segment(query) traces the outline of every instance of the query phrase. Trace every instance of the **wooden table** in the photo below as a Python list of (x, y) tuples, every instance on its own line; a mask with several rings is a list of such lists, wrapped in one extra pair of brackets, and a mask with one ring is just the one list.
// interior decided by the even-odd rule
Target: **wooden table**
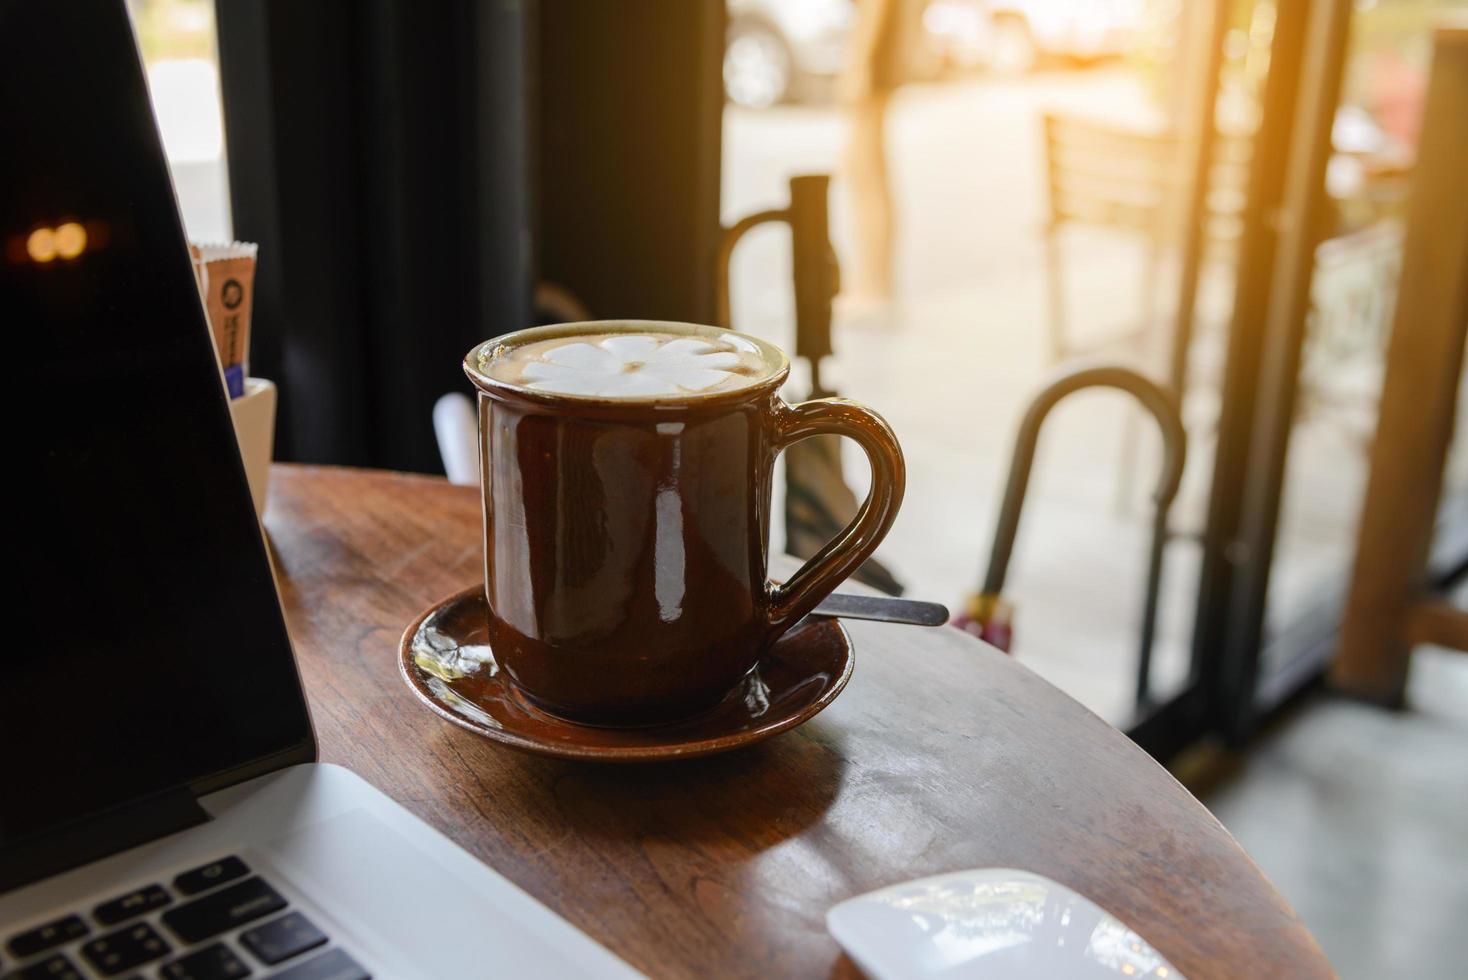
[(482, 574), (478, 492), (433, 478), (343, 469), (276, 466), (265, 521), (324, 760), (350, 767), (641, 970), (655, 976), (820, 977), (856, 974), (824, 927), (824, 914), (834, 903), (873, 888), (928, 874), (984, 866), (1008, 866), (1040, 872), (1091, 896), (1138, 931), (1188, 977), (1329, 976), (1331, 969), (1309, 933), (1247, 855), (1203, 806), (1130, 741), (1026, 668), (958, 631), (851, 623), (857, 663), (850, 685), (830, 708), (803, 727), (746, 750), (701, 760), (641, 766), (609, 766), (544, 759), (506, 750), (440, 721), (413, 698), (397, 675), (396, 654), (402, 628), (427, 604), (475, 582)]

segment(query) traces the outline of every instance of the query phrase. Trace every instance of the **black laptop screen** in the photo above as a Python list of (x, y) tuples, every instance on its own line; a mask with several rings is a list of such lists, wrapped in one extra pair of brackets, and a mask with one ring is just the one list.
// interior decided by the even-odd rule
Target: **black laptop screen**
[(262, 538), (256, 521), (124, 3), (26, 3), (5, 1), (0, 6), (0, 309), (13, 450), (6, 558), (13, 599), (0, 665), (0, 844), (14, 849), (35, 835), (170, 788), (212, 786), (253, 762), (312, 749), (309, 722)]

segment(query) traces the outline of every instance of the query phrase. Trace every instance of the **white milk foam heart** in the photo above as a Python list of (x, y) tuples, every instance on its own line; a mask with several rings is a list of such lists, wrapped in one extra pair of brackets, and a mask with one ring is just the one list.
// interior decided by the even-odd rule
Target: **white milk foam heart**
[(676, 334), (611, 332), (555, 338), (494, 351), (486, 372), (494, 379), (517, 384), (532, 390), (581, 396), (658, 398), (714, 393), (749, 386), (772, 373), (756, 345), (735, 334), (705, 337)]

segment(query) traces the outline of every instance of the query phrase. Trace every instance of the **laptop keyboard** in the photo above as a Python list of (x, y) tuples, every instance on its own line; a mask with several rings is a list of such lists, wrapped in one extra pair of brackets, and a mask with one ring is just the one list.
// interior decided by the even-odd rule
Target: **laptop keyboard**
[(249, 977), (269, 977), (281, 980), (370, 980), (369, 974), (341, 947), (328, 948), (331, 938), (300, 911), (289, 909), (289, 900), (238, 857), (230, 856), (178, 874), (168, 883), (152, 883), (7, 937), (0, 980), (87, 980), (116, 977), (132, 980), (227, 980)]

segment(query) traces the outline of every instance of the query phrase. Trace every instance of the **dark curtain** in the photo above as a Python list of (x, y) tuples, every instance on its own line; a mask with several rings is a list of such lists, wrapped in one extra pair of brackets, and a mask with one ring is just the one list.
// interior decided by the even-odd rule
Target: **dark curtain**
[(314, 0), (216, 0), (235, 237), (260, 243), (251, 372), (278, 381), (280, 392), (276, 458), (442, 472), (431, 423), (432, 403), (446, 391), (469, 389), (458, 363), (474, 342), (529, 323), (532, 260), (528, 120), (534, 12), (523, 3)]
[(216, 0), (235, 236), (261, 244), (251, 371), (280, 383), (276, 458), (442, 472), (430, 418), (433, 402), (447, 390), (469, 390), (458, 364), (477, 341), (532, 323), (531, 296), (539, 279), (561, 284), (599, 315), (708, 321), (712, 315), (713, 264), (718, 243), (723, 0), (448, 0), (420, 5), (400, 0)]

